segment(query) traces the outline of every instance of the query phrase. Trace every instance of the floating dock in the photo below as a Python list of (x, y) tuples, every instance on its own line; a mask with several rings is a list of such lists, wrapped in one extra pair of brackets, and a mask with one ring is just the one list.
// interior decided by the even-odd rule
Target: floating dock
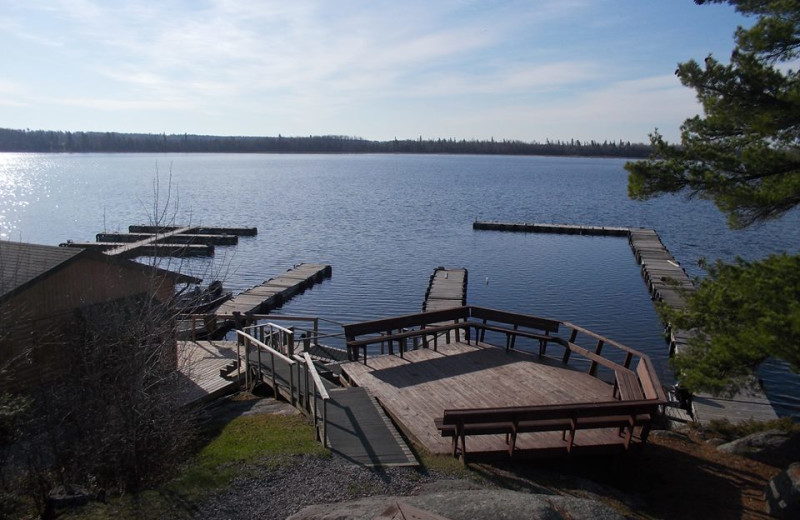
[[(626, 236), (635, 258), (641, 269), (641, 273), (653, 300), (662, 302), (672, 308), (679, 309), (686, 307), (685, 292), (694, 290), (694, 284), (685, 271), (663, 243), (655, 230), (644, 228), (603, 227), (548, 224), (485, 222), (475, 221), (472, 229), (524, 232), (576, 234), (592, 236)], [(718, 419), (727, 419), (735, 423), (749, 419), (763, 421), (777, 419), (777, 414), (762, 389), (755, 384), (753, 388), (743, 390), (728, 398), (721, 398), (702, 393), (694, 396), (693, 403), (694, 420), (702, 424)], [(678, 329), (667, 323), (669, 331), (669, 355), (681, 352), (688, 344), (693, 332)]]
[(243, 314), (265, 314), (283, 305), (289, 299), (332, 275), (331, 265), (321, 264), (301, 263), (282, 274), (244, 291), (232, 299), (225, 302), (217, 309), (216, 315), (220, 317), (227, 317), (236, 313)]
[(99, 250), (110, 256), (133, 258), (140, 256), (171, 256), (175, 257), (194, 256), (210, 256), (214, 254), (214, 247), (218, 245), (237, 245), (239, 236), (256, 236), (257, 228), (224, 228), (189, 226), (170, 226), (164, 227), (140, 225), (130, 225), (128, 233), (97, 233), (96, 238), (97, 242), (76, 242), (70, 241), (60, 244), (63, 247), (73, 247)]
[(422, 306), (423, 312), (459, 307), (466, 305), (466, 298), (468, 274), (466, 268), (452, 269), (447, 269), (443, 267), (437, 267), (434, 271), (430, 278), (429, 283)]
[(506, 231), (513, 232), (542, 233), (569, 234), (574, 234), (592, 236), (627, 236), (630, 229), (621, 227), (609, 227), (587, 226), (532, 223), (508, 223), (492, 221), (476, 221), (473, 224), (473, 229), (478, 230)]

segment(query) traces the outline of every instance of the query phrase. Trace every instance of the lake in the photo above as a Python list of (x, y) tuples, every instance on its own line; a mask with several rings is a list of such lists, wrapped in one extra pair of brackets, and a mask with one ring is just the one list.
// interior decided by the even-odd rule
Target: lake
[[(795, 253), (800, 249), (800, 212), (795, 211), (780, 220), (745, 231), (729, 231), (722, 215), (707, 201), (668, 196), (645, 202), (629, 201), (624, 160), (614, 159), (498, 156), (376, 155), (88, 154), (84, 155), (0, 154), (0, 235), (2, 239), (56, 245), (67, 240), (92, 241), (100, 231), (126, 231), (128, 225), (157, 219), (183, 225), (258, 226), (258, 235), (229, 248), (218, 247), (214, 259), (164, 260), (162, 266), (200, 276), (208, 281), (219, 279), (236, 292), (261, 282), (301, 262), (330, 263), (334, 276), (286, 304), (278, 313), (319, 316), (342, 323), (420, 311), (430, 274), (436, 266), (465, 267), (469, 270), (468, 303), (572, 321), (651, 355), (666, 381), (670, 380), (663, 331), (626, 239), (617, 238), (472, 231), (474, 219), (653, 228), (691, 276), (701, 276), (698, 259), (758, 258), (780, 251)], [(760, 372), (779, 413), (800, 415), (800, 381), (778, 363), (768, 363)], [(328, 323), (323, 331), (333, 334), (342, 330)]]

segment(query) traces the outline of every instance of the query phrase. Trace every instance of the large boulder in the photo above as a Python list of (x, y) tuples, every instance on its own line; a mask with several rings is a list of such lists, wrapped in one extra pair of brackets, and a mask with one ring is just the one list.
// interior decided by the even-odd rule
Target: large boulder
[[(565, 518), (576, 520), (623, 520), (624, 516), (610, 507), (595, 501), (572, 497), (533, 494), (506, 490), (482, 490), (437, 492), (404, 497), (375, 496), (348, 502), (308, 506), (286, 520), (371, 520), (398, 507), (402, 509), (403, 504), (410, 505), (414, 513), (419, 510), (450, 520), (469, 520), (511, 518), (534, 518), (546, 520), (559, 520)], [(394, 518), (391, 513), (384, 518)]]
[(775, 476), (769, 483), (766, 490), (767, 504), (768, 513), (772, 516), (781, 519), (795, 519), (800, 518), (800, 463), (793, 463), (784, 471)]
[(800, 460), (800, 432), (787, 432), (779, 430), (771, 430), (757, 433), (720, 445), (717, 449), (724, 452), (741, 455), (777, 467), (785, 467), (794, 461)]

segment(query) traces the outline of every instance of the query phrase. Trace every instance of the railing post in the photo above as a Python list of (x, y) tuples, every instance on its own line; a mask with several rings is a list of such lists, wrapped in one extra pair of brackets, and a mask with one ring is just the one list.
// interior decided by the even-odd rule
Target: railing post
[(624, 362), (624, 366), (625, 368), (629, 368), (633, 358), (633, 354), (631, 352), (627, 352), (626, 357)]
[[(595, 376), (598, 364), (597, 361), (593, 360), (590, 366), (589, 375)], [(595, 354), (600, 355), (604, 344), (603, 340), (598, 340), (595, 350)]]
[(295, 398), (294, 379), (294, 373), (292, 370), (291, 363), (288, 367), (289, 376), (290, 380), (290, 401), (293, 406), (295, 406), (297, 402)]
[(242, 363), (241, 358), (240, 347), (237, 341), (237, 381), (241, 388), (241, 365)]
[(292, 329), (289, 329), (292, 331), (288, 333), (286, 333), (287, 337), (287, 341), (288, 357), (293, 357), (295, 348), (294, 341), (294, 333)]
[(322, 437), (323, 447), (328, 448), (327, 441), (327, 400), (323, 400), (323, 404), (322, 423), (323, 421)]
[(250, 343), (249, 338), (244, 337), (246, 338), (242, 338), (244, 343), (245, 357), (245, 387), (249, 389), (250, 385), (250, 361), (249, 357), (250, 349)]
[(261, 353), (261, 349), (260, 345), (256, 345), (258, 354), (257, 356), (258, 364), (258, 371), (260, 380), (263, 380), (262, 367)]
[(273, 352), (270, 352), (271, 362), (271, 377), (273, 390), (276, 400), (279, 394), (276, 379), (275, 362), (275, 356)]
[(319, 318), (314, 318), (313, 323), (313, 334), (314, 340), (313, 340), (315, 345), (319, 343)]
[(565, 349), (565, 352), (561, 362), (564, 364), (568, 364), (571, 352), (569, 345), (574, 343), (577, 337), (578, 332), (577, 329), (573, 329)]

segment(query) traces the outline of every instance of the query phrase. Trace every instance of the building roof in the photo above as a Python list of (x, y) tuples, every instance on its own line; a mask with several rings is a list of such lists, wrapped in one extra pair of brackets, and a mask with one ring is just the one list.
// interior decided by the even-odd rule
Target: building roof
[(163, 276), (168, 276), (178, 283), (199, 283), (199, 279), (170, 271), (149, 266), (132, 261), (109, 256), (96, 252), (79, 248), (63, 247), (5, 241), (0, 240), (0, 300), (33, 284), (50, 273), (65, 266), (81, 257), (92, 257), (99, 258), (134, 269), (150, 270)]

